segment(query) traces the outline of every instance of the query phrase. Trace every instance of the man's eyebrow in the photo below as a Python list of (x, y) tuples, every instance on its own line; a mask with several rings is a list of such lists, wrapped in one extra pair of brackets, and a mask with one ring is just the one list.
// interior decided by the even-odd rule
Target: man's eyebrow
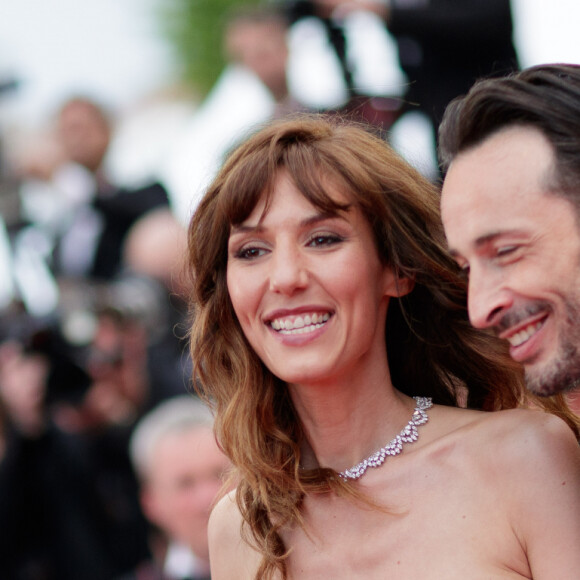
[(496, 240), (496, 239), (508, 236), (521, 236), (524, 232), (520, 229), (509, 229), (503, 230), (493, 231), (477, 238), (474, 243), (475, 247), (479, 248), (488, 244)]
[[(473, 245), (476, 249), (480, 249), (485, 246), (493, 242), (497, 239), (501, 237), (509, 235), (520, 234), (522, 231), (514, 229), (512, 230), (493, 231), (475, 239)], [(455, 258), (462, 254), (453, 248), (449, 248), (449, 254)]]

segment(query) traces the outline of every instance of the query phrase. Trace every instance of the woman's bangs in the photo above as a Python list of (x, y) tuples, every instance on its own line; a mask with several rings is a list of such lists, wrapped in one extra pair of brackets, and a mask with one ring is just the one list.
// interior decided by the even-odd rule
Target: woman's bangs
[(273, 177), (269, 175), (266, 164), (262, 162), (256, 163), (250, 158), (229, 175), (223, 185), (220, 195), (220, 212), (229, 225), (238, 225), (247, 219), (262, 198), (265, 193), (269, 199)]
[(294, 155), (288, 155), (286, 168), (289, 175), (302, 195), (316, 208), (327, 213), (335, 213), (346, 210), (350, 204), (340, 203), (332, 193), (341, 192), (350, 199), (350, 189), (340, 173), (333, 165), (317, 155), (318, 159), (313, 163), (312, 158), (312, 151), (307, 151), (295, 147)]

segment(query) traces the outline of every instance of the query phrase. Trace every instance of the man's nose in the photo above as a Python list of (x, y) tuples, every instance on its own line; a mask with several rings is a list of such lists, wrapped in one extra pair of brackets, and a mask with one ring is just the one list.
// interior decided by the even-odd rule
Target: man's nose
[(274, 292), (291, 295), (297, 290), (304, 288), (307, 284), (308, 278), (306, 266), (306, 260), (299, 248), (287, 245), (282, 245), (272, 252), (270, 263), (270, 290)]
[(472, 325), (477, 328), (487, 328), (496, 325), (507, 309), (511, 307), (513, 300), (512, 294), (507, 287), (503, 284), (501, 276), (495, 275), (487, 271), (482, 271), (472, 267), (470, 273), (468, 289), (468, 308), (469, 318)]

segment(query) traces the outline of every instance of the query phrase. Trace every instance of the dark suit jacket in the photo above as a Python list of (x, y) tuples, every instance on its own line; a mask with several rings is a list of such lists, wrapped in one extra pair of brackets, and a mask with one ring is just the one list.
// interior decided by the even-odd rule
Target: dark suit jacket
[(431, 0), (425, 7), (399, 6), (395, 0), (387, 21), (388, 29), (397, 40), (400, 63), (410, 82), (409, 90), (406, 99), (410, 110), (418, 108), (427, 114), (437, 128), (447, 104), (455, 97), (466, 93), (474, 82), (480, 77), (504, 74), (518, 69), (518, 59), (512, 40), (513, 26), (510, 0)]
[(110, 279), (118, 273), (121, 262), (123, 243), (130, 228), (139, 218), (149, 211), (169, 204), (166, 190), (158, 183), (154, 183), (145, 187), (133, 190), (121, 189), (112, 196), (97, 196), (92, 205), (101, 215), (104, 219), (104, 227), (99, 240), (90, 276), (97, 279)]

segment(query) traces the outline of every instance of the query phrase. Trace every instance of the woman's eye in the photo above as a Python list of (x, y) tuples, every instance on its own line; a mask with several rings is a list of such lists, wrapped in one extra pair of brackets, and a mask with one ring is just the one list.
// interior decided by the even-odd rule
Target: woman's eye
[(312, 247), (329, 246), (339, 243), (344, 240), (342, 237), (332, 234), (319, 234), (310, 238), (308, 245)]
[(243, 247), (237, 251), (236, 250), (235, 257), (243, 260), (249, 260), (257, 258), (265, 254), (266, 250), (260, 247), (256, 247), (250, 246), (252, 247)]

